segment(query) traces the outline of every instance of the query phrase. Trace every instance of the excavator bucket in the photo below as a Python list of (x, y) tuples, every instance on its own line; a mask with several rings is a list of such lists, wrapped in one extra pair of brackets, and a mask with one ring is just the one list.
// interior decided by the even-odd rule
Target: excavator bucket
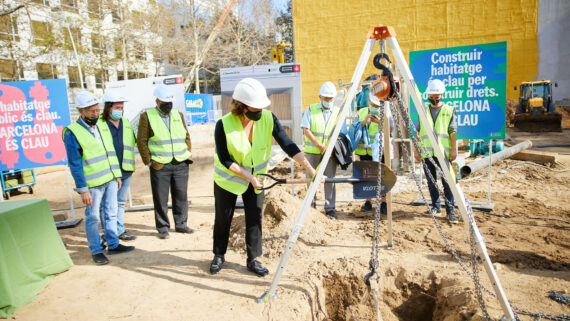
[(515, 114), (514, 127), (522, 131), (533, 132), (562, 132), (562, 115), (557, 113), (550, 113), (540, 114), (532, 113), (522, 114)]

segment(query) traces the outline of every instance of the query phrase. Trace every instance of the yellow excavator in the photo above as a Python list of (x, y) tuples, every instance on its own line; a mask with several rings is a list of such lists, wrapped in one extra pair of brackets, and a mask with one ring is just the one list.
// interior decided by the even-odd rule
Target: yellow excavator
[[(552, 98), (552, 83), (549, 79), (531, 82), (522, 82), (520, 85), (520, 91), (519, 102), (516, 107), (516, 111), (514, 119), (514, 127), (520, 130), (531, 132), (543, 132), (562, 131), (562, 115), (555, 112), (554, 102)], [(513, 89), (517, 90), (516, 85)], [(554, 86), (557, 87), (557, 82)]]

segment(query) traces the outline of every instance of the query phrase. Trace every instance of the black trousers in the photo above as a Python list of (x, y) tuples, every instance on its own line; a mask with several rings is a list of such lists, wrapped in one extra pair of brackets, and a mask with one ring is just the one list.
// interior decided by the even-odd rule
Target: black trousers
[(155, 223), (156, 227), (159, 232), (165, 232), (169, 230), (170, 226), (168, 215), (168, 203), (169, 189), (171, 194), (172, 204), (172, 210), (175, 226), (177, 228), (183, 228), (187, 226), (188, 208), (188, 199), (187, 195), (188, 179), (188, 164), (185, 162), (176, 164), (170, 163), (163, 166), (160, 170), (156, 170), (150, 167), (150, 176), (154, 207), (155, 219)]
[[(264, 198), (264, 192), (256, 194), (251, 184), (249, 184), (248, 189), (241, 195), (244, 203), (246, 230), (246, 234), (245, 239), (248, 259), (254, 259), (262, 254), (262, 210)], [(232, 193), (225, 190), (214, 183), (215, 209), (215, 220), (213, 238), (213, 251), (215, 255), (223, 255), (226, 253), (229, 237), (230, 228), (234, 213), (236, 200), (238, 195)]]

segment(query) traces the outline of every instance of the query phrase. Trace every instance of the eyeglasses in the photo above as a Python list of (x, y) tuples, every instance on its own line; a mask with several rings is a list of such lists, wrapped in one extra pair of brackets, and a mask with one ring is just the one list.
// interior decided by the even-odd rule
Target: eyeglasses
[(100, 113), (100, 109), (95, 109), (91, 110), (85, 110), (83, 111), (84, 113), (93, 115), (98, 114)]

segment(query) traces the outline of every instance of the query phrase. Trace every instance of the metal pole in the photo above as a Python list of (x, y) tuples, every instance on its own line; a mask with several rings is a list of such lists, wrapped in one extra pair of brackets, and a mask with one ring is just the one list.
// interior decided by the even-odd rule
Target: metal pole
[(72, 216), (72, 219), (75, 220), (74, 207), (72, 199), (72, 191), (68, 174), (68, 166), (66, 165), (64, 166), (65, 172), (66, 182), (67, 184), (68, 194), (70, 205), (71, 212)]
[(128, 191), (129, 204), (129, 208), (132, 208), (133, 207), (132, 198), (131, 190), (130, 185)]
[(492, 172), (492, 152), (493, 154), (492, 148), (493, 150), (492, 146), (493, 140), (489, 140), (489, 165), (488, 184), (488, 204), (492, 203), (491, 202), (491, 194)]
[[(463, 220), (467, 234), (470, 235), (470, 228), (473, 228), (473, 237), (482, 259), (489, 278), (492, 283), (497, 296), (507, 320), (515, 320), (514, 314), (505, 294), (488, 255), (487, 250), (479, 230), (474, 220), (470, 220), (468, 213), (466, 200), (460, 186), (451, 174), (450, 164), (448, 164), (442, 150), (436, 147), (434, 151), (443, 173), (444, 177), (448, 183), (453, 194)], [(428, 120), (425, 108), (422, 108), (423, 104), (420, 93), (416, 85), (411, 72), (399, 45), (395, 37), (389, 36), (386, 40), (394, 56), (396, 64), (406, 83), (410, 86), (411, 90), (410, 94), (418, 112), (422, 125), (428, 126), (427, 134), (431, 142), (432, 146), (439, 146), (431, 124)]]
[(323, 156), (310, 185), (288, 240), (283, 254), (271, 284), (270, 289), (258, 298), (258, 302), (264, 301), (268, 301), (277, 297), (276, 290), (294, 245), (300, 233), (311, 203), (315, 195), (323, 176), (324, 171), (331, 155), (336, 141), (344, 124), (344, 122), (350, 110), (352, 101), (355, 97), (357, 88), (375, 43), (375, 39), (367, 39), (351, 81), (352, 84), (344, 101), (334, 130), (330, 138)]

